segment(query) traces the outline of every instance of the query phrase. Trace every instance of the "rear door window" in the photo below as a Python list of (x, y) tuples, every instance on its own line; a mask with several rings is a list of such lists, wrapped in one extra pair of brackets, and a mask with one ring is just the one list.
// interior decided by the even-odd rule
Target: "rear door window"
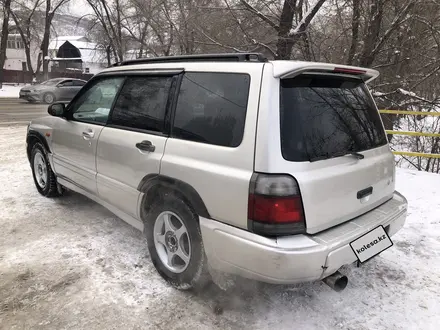
[(243, 137), (249, 90), (250, 78), (247, 74), (215, 73), (189, 72), (184, 75), (180, 89), (172, 133), (172, 137), (204, 143), (230, 147), (237, 147), (241, 142)]
[(58, 87), (69, 87), (73, 86), (73, 81), (71, 80), (66, 80), (64, 81), (60, 83), (59, 83)]
[(83, 81), (78, 80), (74, 80), (73, 82), (73, 86), (80, 87), (84, 86), (85, 84), (85, 82)]
[(364, 83), (359, 79), (336, 76), (302, 75), (294, 78), (281, 80), (280, 101), (281, 137), (281, 146), (283, 157), (290, 161), (314, 161), (336, 157), (355, 152), (359, 152), (385, 145), (387, 141), (380, 117), (373, 101)]
[(142, 77), (128, 77), (125, 82), (115, 104), (110, 120), (109, 124), (124, 127), (156, 132), (162, 133), (164, 129), (164, 123), (168, 97), (171, 85), (172, 77), (162, 77), (144, 76)]

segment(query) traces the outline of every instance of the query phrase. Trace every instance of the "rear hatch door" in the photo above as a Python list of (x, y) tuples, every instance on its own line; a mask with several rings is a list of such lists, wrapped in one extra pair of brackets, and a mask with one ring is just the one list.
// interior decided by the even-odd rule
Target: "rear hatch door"
[(308, 233), (315, 233), (326, 229), (365, 213), (390, 199), (394, 191), (394, 158), (388, 146), (385, 131), (375, 104), (363, 80), (356, 76), (344, 74), (329, 74), (315, 72), (301, 74), (291, 78), (280, 79), (280, 132), (283, 172), (292, 174), (298, 181), (302, 196)]

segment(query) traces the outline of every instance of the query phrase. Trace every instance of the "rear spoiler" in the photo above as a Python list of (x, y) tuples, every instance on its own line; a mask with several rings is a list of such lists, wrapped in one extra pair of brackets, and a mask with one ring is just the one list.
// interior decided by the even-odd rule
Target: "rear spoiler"
[(347, 75), (359, 77), (366, 83), (370, 82), (378, 77), (379, 73), (377, 70), (359, 67), (324, 63), (297, 61), (270, 61), (273, 65), (273, 73), (275, 78), (285, 79), (290, 78), (303, 73), (316, 73), (320, 72), (330, 74)]

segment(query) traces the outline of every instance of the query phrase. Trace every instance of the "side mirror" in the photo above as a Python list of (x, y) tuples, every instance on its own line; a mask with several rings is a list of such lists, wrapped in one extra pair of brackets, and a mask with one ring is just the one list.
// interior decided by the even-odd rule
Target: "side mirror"
[(52, 103), (48, 108), (48, 113), (52, 116), (58, 117), (62, 117), (64, 115), (65, 109), (65, 104), (63, 103)]

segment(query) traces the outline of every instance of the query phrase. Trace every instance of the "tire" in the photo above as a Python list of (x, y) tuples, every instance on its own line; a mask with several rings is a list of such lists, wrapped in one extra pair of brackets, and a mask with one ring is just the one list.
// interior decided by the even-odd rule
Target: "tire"
[[(208, 270), (207, 259), (204, 250), (198, 217), (189, 205), (179, 197), (171, 194), (166, 194), (163, 198), (153, 205), (146, 216), (144, 231), (146, 237), (151, 259), (157, 271), (166, 281), (179, 290), (202, 289), (211, 282)], [(167, 255), (172, 251), (174, 242), (176, 242), (178, 247), (170, 265), (167, 261)], [(167, 231), (162, 222), (168, 215), (171, 222), (171, 229)], [(186, 232), (179, 237), (179, 222), (184, 225)], [(183, 259), (179, 257), (179, 249), (183, 251), (188, 259), (187, 264)], [(173, 236), (173, 230), (177, 235)], [(157, 239), (162, 236), (164, 239)], [(157, 241), (162, 240), (162, 243)]]
[(49, 92), (43, 95), (43, 102), (47, 103), (45, 104), (50, 104), (54, 103), (56, 99), (54, 94)]
[(32, 146), (31, 153), (31, 165), (34, 182), (37, 189), (40, 194), (46, 197), (53, 197), (61, 195), (57, 188), (57, 184), (56, 177), (52, 170), (50, 165), (45, 147), (41, 143), (37, 142)]

